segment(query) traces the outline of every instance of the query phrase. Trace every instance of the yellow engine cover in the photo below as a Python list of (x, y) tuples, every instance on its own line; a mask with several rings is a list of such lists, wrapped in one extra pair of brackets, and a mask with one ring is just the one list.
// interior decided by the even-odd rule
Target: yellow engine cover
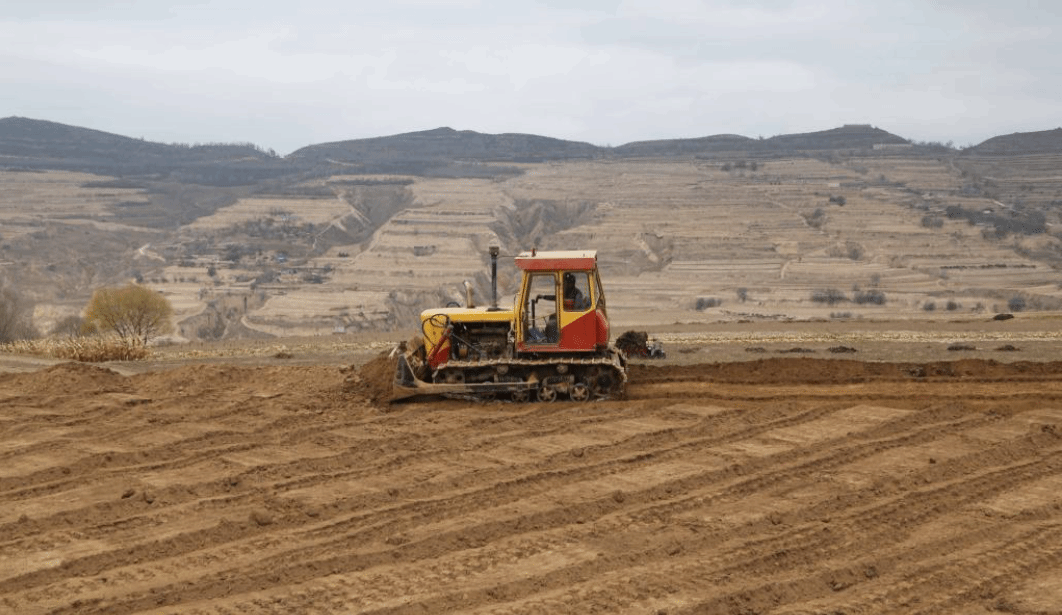
[(469, 308), (465, 307), (427, 309), (421, 313), (421, 321), (426, 349), (429, 355), (433, 353), (439, 344), (448, 345), (449, 341), (444, 339), (447, 324), (488, 322), (493, 323), (512, 323), (514, 318), (514, 311), (510, 308), (504, 308), (493, 311), (486, 307)]

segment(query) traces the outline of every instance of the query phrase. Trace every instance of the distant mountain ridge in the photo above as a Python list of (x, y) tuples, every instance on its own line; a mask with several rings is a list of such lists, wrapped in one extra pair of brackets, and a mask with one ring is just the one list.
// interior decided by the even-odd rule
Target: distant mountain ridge
[(55, 122), (18, 117), (0, 118), (0, 155), (17, 156), (41, 154), (53, 157), (77, 158), (87, 156), (98, 156), (107, 159), (122, 160), (133, 154), (140, 156), (193, 160), (212, 159), (228, 157), (243, 157), (268, 158), (266, 154), (249, 144), (238, 144), (187, 146), (166, 144), (138, 139), (92, 129), (67, 125)]
[[(870, 150), (876, 146), (910, 144), (909, 140), (867, 124), (851, 124), (829, 130), (754, 139), (733, 133), (693, 138), (642, 141), (611, 147), (524, 133), (489, 134), (446, 127), (385, 136), (308, 145), (282, 158), (251, 144), (219, 144), (194, 146), (158, 143), (91, 129), (20, 117), (0, 118), (0, 160), (5, 167), (79, 170), (111, 175), (159, 177), (172, 180), (219, 186), (249, 185), (265, 179), (316, 172), (339, 165), (363, 173), (442, 174), (474, 176), (479, 162), (525, 162), (612, 157), (655, 157), (722, 154), (767, 156), (834, 150)], [(1032, 133), (1017, 133), (990, 139), (965, 153), (997, 153), (1062, 151), (1062, 129)]]
[(591, 144), (522, 133), (486, 134), (468, 130), (457, 131), (447, 126), (435, 129), (387, 136), (310, 145), (295, 151), (288, 157), (295, 160), (314, 161), (338, 160), (347, 161), (441, 160), (476, 160), (536, 162), (546, 159), (560, 159), (590, 157), (601, 153), (602, 148)]
[(1062, 152), (1062, 127), (1051, 130), (1015, 133), (993, 137), (972, 148), (965, 149), (963, 154), (984, 155), (1050, 153)]
[(829, 130), (787, 135), (780, 135), (764, 139), (755, 139), (733, 134), (687, 139), (660, 140), (629, 143), (614, 149), (618, 155), (664, 155), (705, 154), (742, 151), (761, 153), (803, 151), (816, 151), (836, 149), (869, 149), (882, 144), (908, 144), (907, 140), (883, 130), (864, 124), (852, 124)]
[(453, 160), (532, 162), (606, 156), (668, 156), (739, 152), (786, 152), (800, 150), (815, 151), (833, 149), (869, 149), (878, 144), (907, 144), (908, 140), (868, 125), (848, 125), (835, 129), (809, 133), (776, 136), (768, 139), (755, 139), (733, 134), (691, 138), (634, 142), (616, 147), (603, 147), (585, 143), (527, 134), (506, 133), (493, 135), (469, 131), (458, 131), (447, 127), (384, 137), (350, 140), (307, 146), (292, 153), (289, 157), (301, 161), (336, 161)]
[(132, 138), (107, 132), (48, 121), (17, 117), (0, 118), (0, 158), (5, 166), (38, 169), (76, 170), (115, 175), (163, 175), (176, 180), (215, 185), (240, 185), (275, 176), (286, 165), (283, 160), (250, 144), (185, 145), (161, 143)]

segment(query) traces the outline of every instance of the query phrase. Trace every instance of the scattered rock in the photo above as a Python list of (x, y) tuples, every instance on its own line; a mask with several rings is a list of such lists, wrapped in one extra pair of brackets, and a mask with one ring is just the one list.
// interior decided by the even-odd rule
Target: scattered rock
[(400, 533), (389, 536), (385, 539), (385, 543), (394, 546), (398, 546), (409, 542), (409, 538), (405, 535), (401, 533)]
[(1016, 352), (1021, 350), (1017, 347), (1010, 344), (1006, 344), (995, 349), (996, 351), (1005, 352)]
[(274, 521), (273, 517), (267, 512), (263, 510), (255, 510), (250, 513), (249, 520), (259, 526), (264, 526), (271, 525)]
[(121, 496), (122, 499), (127, 499), (135, 495), (136, 491), (135, 489), (129, 488), (124, 491)]
[(973, 351), (977, 350), (976, 347), (970, 345), (964, 344), (952, 344), (947, 347), (947, 351)]
[(1002, 321), (1009, 320), (1014, 318), (1013, 314), (1005, 313), (994, 315), (993, 320), (998, 321)]

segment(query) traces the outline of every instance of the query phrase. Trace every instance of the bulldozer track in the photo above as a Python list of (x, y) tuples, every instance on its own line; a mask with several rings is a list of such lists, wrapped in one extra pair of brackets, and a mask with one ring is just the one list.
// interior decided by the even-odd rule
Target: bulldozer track
[[(449, 360), (435, 374), (437, 380), (442, 372), (459, 374), (494, 368), (503, 368), (507, 371), (512, 370), (530, 372), (538, 368), (564, 369), (564, 373), (573, 368), (584, 367), (608, 367), (615, 376), (617, 381), (608, 390), (591, 393), (596, 400), (603, 400), (623, 395), (627, 381), (627, 375), (625, 367), (625, 356), (613, 348), (606, 356), (593, 356), (589, 357), (575, 356), (553, 356), (534, 358), (525, 357), (470, 360)], [(452, 399), (477, 402), (494, 401), (497, 397), (495, 393), (480, 393), (470, 390), (462, 392), (444, 392), (441, 396)]]

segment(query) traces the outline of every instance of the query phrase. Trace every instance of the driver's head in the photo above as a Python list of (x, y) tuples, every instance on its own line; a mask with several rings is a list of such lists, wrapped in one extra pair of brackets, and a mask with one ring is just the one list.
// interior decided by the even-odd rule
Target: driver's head
[(575, 279), (574, 274), (570, 273), (565, 273), (563, 278), (564, 286), (567, 289), (573, 288), (575, 285)]

